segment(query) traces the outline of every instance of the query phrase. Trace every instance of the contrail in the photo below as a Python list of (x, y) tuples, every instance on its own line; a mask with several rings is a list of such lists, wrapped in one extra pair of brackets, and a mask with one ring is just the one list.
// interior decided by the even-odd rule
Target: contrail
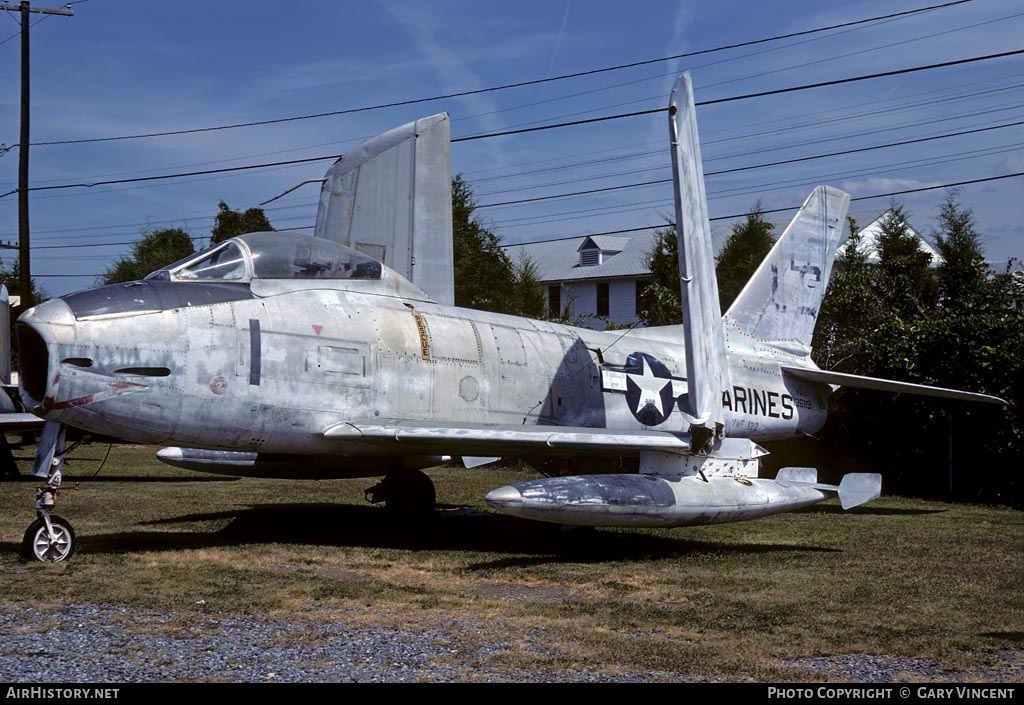
[(554, 62), (556, 58), (562, 36), (566, 27), (567, 22), (572, 2), (572, 0), (568, 0), (565, 9), (561, 26), (555, 44), (547, 72), (546, 77), (550, 77)]

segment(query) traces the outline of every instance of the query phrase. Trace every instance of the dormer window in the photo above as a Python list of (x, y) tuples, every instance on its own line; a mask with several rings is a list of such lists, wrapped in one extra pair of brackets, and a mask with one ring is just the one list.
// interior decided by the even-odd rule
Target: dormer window
[(585, 249), (580, 250), (580, 258), (579, 262), (580, 266), (596, 266), (601, 264), (603, 260), (602, 255), (602, 251), (596, 247)]
[(588, 236), (578, 249), (579, 255), (578, 266), (585, 267), (598, 266), (603, 264), (610, 258), (620, 253), (629, 239), (623, 238), (603, 236)]

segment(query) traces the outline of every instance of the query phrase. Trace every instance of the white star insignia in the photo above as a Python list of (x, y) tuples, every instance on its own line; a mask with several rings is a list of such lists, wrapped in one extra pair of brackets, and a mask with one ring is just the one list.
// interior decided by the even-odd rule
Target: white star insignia
[(628, 374), (629, 378), (637, 385), (641, 393), (634, 413), (638, 413), (649, 404), (653, 404), (662, 417), (666, 415), (662, 404), (661, 393), (667, 385), (672, 383), (670, 379), (655, 376), (651, 370), (646, 359), (641, 358), (641, 374)]

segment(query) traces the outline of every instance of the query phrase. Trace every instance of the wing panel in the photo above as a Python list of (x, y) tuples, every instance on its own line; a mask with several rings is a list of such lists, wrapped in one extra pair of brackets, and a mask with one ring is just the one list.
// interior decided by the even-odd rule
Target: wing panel
[(476, 424), (448, 424), (441, 426), (425, 422), (400, 421), (384, 422), (374, 420), (363, 423), (358, 421), (340, 424), (327, 429), (324, 434), (327, 438), (384, 445), (401, 444), (410, 450), (427, 449), (443, 450), (456, 455), (508, 455), (538, 450), (572, 453), (614, 453), (629, 455), (651, 450), (684, 453), (690, 449), (688, 434), (639, 430), (633, 431), (583, 427), (537, 426)]

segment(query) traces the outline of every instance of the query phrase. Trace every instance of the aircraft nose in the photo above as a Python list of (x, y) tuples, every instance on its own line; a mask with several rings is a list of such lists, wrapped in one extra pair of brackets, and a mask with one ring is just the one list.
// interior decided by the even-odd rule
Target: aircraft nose
[(515, 507), (520, 505), (522, 501), (522, 496), (519, 490), (515, 487), (510, 485), (498, 488), (492, 491), (485, 496), (485, 501), (491, 506), (498, 509)]
[(73, 339), (75, 318), (67, 304), (58, 297), (44, 302), (24, 312), (17, 321), (17, 331), (19, 355), (19, 385), (23, 400), (28, 408), (34, 410), (42, 407), (44, 400), (54, 392), (58, 381), (58, 361), (51, 356), (55, 344)]

